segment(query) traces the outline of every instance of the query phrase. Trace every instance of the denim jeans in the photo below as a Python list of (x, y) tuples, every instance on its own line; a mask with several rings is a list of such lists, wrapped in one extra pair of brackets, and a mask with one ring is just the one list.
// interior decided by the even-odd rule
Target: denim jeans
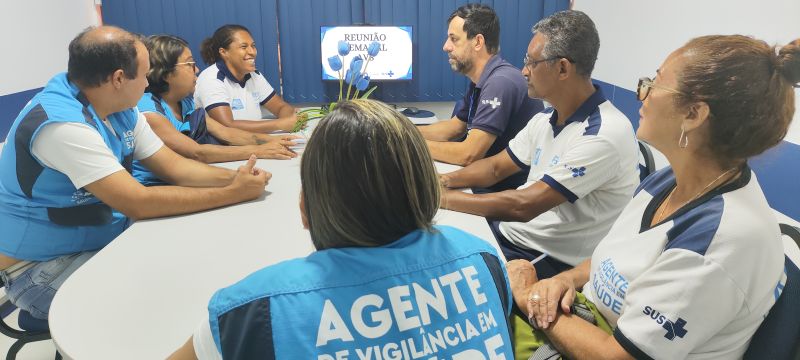
[(92, 251), (62, 256), (48, 261), (38, 262), (14, 279), (9, 280), (7, 271), (0, 271), (0, 275), (5, 285), (7, 295), (12, 303), (22, 310), (28, 311), (34, 318), (47, 319), (50, 305), (57, 290), (72, 273), (94, 255), (98, 251)]

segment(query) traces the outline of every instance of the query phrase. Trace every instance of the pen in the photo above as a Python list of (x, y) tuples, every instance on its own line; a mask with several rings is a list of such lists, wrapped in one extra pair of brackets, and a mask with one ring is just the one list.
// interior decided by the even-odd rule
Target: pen
[(542, 260), (549, 255), (546, 253), (542, 253), (542, 254), (530, 261), (532, 265), (534, 265), (538, 262)]

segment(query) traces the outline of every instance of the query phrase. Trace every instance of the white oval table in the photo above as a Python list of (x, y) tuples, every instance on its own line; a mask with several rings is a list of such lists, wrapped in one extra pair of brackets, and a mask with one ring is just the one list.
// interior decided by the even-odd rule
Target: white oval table
[[(135, 223), (74, 273), (57, 292), (49, 313), (51, 334), (57, 348), (67, 359), (163, 359), (185, 342), (207, 314), (206, 305), (214, 291), (228, 285), (261, 268), (287, 259), (305, 256), (314, 250), (308, 232), (302, 227), (298, 205), (300, 186), (300, 157), (289, 161), (259, 160), (258, 166), (273, 173), (266, 195), (255, 201), (189, 215), (141, 221)], [(479, 236), (497, 247), (495, 240), (484, 218), (440, 209), (436, 216), (436, 223), (454, 226)], [(437, 163), (440, 172), (452, 171), (458, 167)], [(241, 162), (220, 164), (235, 169)]]

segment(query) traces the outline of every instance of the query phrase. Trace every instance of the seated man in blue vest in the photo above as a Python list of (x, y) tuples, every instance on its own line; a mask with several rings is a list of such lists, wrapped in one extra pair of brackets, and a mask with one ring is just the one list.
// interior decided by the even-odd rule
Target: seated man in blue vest
[[(442, 49), (447, 52), (452, 69), (469, 77), (470, 84), (464, 98), (458, 105), (452, 118), (435, 124), (419, 127), (435, 160), (465, 166), (477, 160), (500, 153), (507, 147), (508, 143), (528, 122), (534, 115), (543, 109), (542, 101), (528, 97), (526, 82), (520, 71), (501, 57), (499, 53), (500, 29), (499, 19), (492, 8), (480, 4), (467, 4), (454, 11), (448, 19), (448, 35)], [(516, 188), (524, 183), (527, 177), (527, 169), (483, 189), (474, 189), (478, 192), (498, 191)]]
[[(255, 156), (237, 171), (213, 167), (181, 157), (168, 148), (151, 130), (136, 106), (147, 85), (146, 74), (149, 68), (149, 54), (140, 39), (118, 27), (101, 27), (84, 30), (69, 45), (68, 72), (57, 75), (35, 96), (14, 121), (0, 159), (0, 261), (0, 277), (13, 304), (37, 318), (47, 319), (49, 307), (55, 292), (71, 273), (122, 232), (133, 220), (188, 213), (254, 199), (263, 193), (270, 174), (255, 167)], [(144, 187), (130, 175), (133, 160), (138, 160), (156, 174), (179, 186)]]

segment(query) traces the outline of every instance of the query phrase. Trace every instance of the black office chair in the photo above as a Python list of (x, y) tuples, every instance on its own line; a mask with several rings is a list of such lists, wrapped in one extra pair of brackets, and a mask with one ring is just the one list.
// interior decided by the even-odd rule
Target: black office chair
[(639, 163), (640, 177), (640, 181), (642, 181), (648, 176), (652, 173), (656, 171), (654, 159), (652, 152), (648, 145), (640, 140), (638, 140), (639, 149), (643, 159), (643, 164)]
[[(29, 312), (20, 310), (18, 316), (18, 323), (20, 330), (9, 325), (4, 318), (0, 318), (0, 333), (11, 338), (16, 340), (9, 349), (6, 358), (8, 360), (14, 360), (22, 347), (28, 343), (51, 339), (47, 320), (36, 319)], [(16, 309), (5, 294), (0, 299), (0, 308), (4, 314), (13, 311)], [(54, 359), (60, 360), (61, 356), (57, 351)], [(5, 286), (0, 280), (0, 288)]]
[[(787, 360), (800, 359), (800, 271), (797, 264), (790, 260), (788, 256), (784, 258), (787, 276), (787, 280), (780, 297), (754, 335), (750, 345), (744, 356), (745, 360), (765, 359), (778, 360)], [(796, 227), (785, 224), (780, 224), (781, 232), (794, 240), (795, 244), (790, 245), (796, 247), (800, 246), (800, 230)]]

